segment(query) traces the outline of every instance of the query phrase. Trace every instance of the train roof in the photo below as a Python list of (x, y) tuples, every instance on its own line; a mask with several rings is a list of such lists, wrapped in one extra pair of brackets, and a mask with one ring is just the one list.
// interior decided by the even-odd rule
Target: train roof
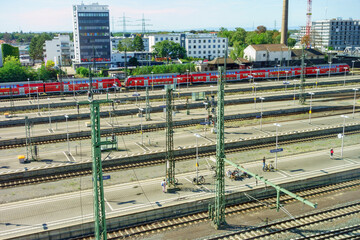
[[(129, 76), (129, 78), (132, 77), (140, 77), (159, 76), (184, 75), (188, 74), (186, 73), (180, 73), (182, 74), (176, 73), (165, 73), (161, 74), (153, 74), (139, 75)], [(201, 74), (214, 73), (218, 73), (218, 71), (207, 71), (205, 72), (189, 72), (189, 74)], [(240, 71), (238, 72), (250, 71), (250, 69), (230, 69), (232, 70), (227, 70), (227, 72), (233, 72)], [(277, 69), (277, 66), (273, 67), (263, 68), (257, 68), (251, 70), (272, 70)], [(278, 68), (282, 69), (297, 68), (301, 68), (301, 66), (281, 66)], [(307, 66), (310, 67), (315, 67), (329, 66), (329, 64), (318, 64), (320, 65)], [(334, 63), (336, 64), (331, 64), (331, 66), (336, 65), (348, 65), (345, 63)]]
[(30, 83), (30, 84), (43, 83), (42, 81), (28, 81), (30, 82), (26, 81), (22, 81), (24, 82), (2, 82), (1, 81), (0, 86), (11, 85), (26, 85)]
[[(65, 78), (67, 79), (62, 79), (63, 82), (83, 81), (87, 81), (90, 79), (88, 78)], [(104, 80), (110, 79), (108, 80), (113, 79), (118, 79), (115, 77), (94, 77), (92, 78), (93, 82), (95, 80), (102, 80), (106, 79)]]

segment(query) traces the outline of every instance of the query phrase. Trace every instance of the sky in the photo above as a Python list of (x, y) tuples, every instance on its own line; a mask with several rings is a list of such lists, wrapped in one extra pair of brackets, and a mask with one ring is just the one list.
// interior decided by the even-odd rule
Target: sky
[[(72, 32), (72, 5), (85, 4), (97, 3), (109, 6), (111, 23), (110, 27), (115, 27), (110, 31), (123, 32), (123, 17), (124, 12), (126, 17), (127, 30), (141, 31), (142, 15), (149, 20), (146, 27), (147, 31), (171, 30), (180, 31), (205, 29), (210, 30), (219, 30), (220, 26), (230, 29), (240, 27), (250, 30), (264, 24), (269, 29), (280, 29), (281, 25), (283, 0), (103, 0), (99, 1), (77, 0), (0, 0), (0, 5), (2, 9), (0, 16), (0, 32), (14, 32), (22, 30), (24, 32)], [(312, 9), (312, 20), (332, 19), (337, 17), (360, 19), (360, 0), (313, 0)], [(289, 29), (296, 29), (306, 24), (307, 0), (289, 0)]]

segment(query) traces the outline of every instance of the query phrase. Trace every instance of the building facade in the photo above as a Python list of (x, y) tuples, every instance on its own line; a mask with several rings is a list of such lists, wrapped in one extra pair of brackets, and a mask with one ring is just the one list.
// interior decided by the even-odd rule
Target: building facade
[(74, 57), (74, 62), (80, 64), (94, 61), (93, 59), (97, 62), (103, 62), (107, 63), (111, 61), (110, 31), (109, 20), (109, 10), (107, 5), (101, 5), (94, 3), (91, 5), (73, 5), (73, 17), (74, 51), (75, 59)]
[(195, 58), (202, 58), (211, 60), (220, 57), (224, 57), (227, 43), (227, 38), (218, 37), (213, 34), (187, 34), (185, 41), (185, 48), (187, 52), (187, 56)]
[(149, 43), (149, 49), (151, 53), (154, 49), (153, 47), (156, 43), (167, 40), (177, 43), (181, 46), (185, 48), (188, 57), (209, 59), (210, 60), (219, 57), (224, 57), (226, 48), (227, 40), (226, 38), (218, 37), (214, 34), (158, 34), (154, 35), (148, 35)]
[[(331, 47), (335, 50), (343, 50), (346, 48), (353, 48), (360, 47), (360, 20), (354, 20), (352, 19), (344, 20), (341, 18), (336, 18), (336, 19), (313, 21), (312, 23), (310, 35), (310, 45), (314, 48), (318, 48), (323, 50), (326, 48)], [(300, 41), (305, 34), (306, 30), (303, 26), (300, 31), (298, 40)]]
[(256, 45), (250, 45), (244, 49), (244, 58), (250, 61), (251, 62), (275, 62), (279, 64), (284, 65), (287, 61), (291, 60), (291, 52), (289, 48), (284, 44), (260, 44)]
[(180, 44), (180, 46), (185, 47), (185, 34), (180, 34), (180, 33), (178, 34), (159, 34), (151, 35), (147, 36), (149, 44), (149, 48), (150, 52), (153, 52), (154, 50), (154, 45), (159, 42), (165, 41), (166, 40), (174, 42)]
[(59, 35), (55, 37), (51, 40), (46, 40), (44, 44), (44, 53), (45, 51), (44, 57), (48, 60), (54, 61), (54, 62), (56, 66), (60, 64), (66, 66), (70, 66), (71, 64), (71, 59), (74, 59), (74, 45), (72, 41), (70, 41), (70, 39), (69, 35)]

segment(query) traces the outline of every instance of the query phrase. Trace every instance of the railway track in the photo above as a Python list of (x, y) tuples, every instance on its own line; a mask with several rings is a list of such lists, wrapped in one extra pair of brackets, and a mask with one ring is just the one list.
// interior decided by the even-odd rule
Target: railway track
[[(44, 176), (33, 177), (25, 178), (14, 180), (4, 181), (0, 182), (0, 189), (15, 187), (33, 184), (38, 184), (42, 183), (55, 181), (77, 177), (91, 175), (92, 171), (91, 169), (87, 170), (72, 172), (65, 172)], [(107, 167), (103, 167), (103, 172), (112, 172), (122, 170), (137, 168), (143, 167), (152, 166), (165, 163), (165, 157), (160, 159), (156, 159), (133, 163), (119, 163), (119, 165), (111, 166)], [(239, 152), (244, 151), (248, 151), (256, 149), (261, 149), (274, 146), (274, 143), (265, 143), (251, 146), (243, 147), (238, 147), (230, 149), (225, 149), (226, 154)], [(325, 135), (313, 137), (281, 141), (281, 145), (297, 143), (298, 142), (308, 142), (322, 139), (333, 138), (337, 136), (337, 134), (329, 134)], [(174, 157), (176, 161), (182, 161), (197, 157), (195, 154), (191, 154), (187, 155)], [(206, 157), (214, 155), (216, 151), (211, 151), (204, 153), (198, 153), (198, 157)], [(360, 133), (360, 129), (356, 131), (348, 131), (347, 135)]]
[[(360, 212), (360, 202), (349, 204), (343, 206), (319, 211), (294, 218), (295, 220), (291, 219), (280, 221), (262, 226), (249, 228), (213, 237), (206, 237), (206, 239), (262, 239), (265, 237), (271, 237), (267, 239), (276, 239), (276, 237), (272, 237), (290, 230), (323, 222)], [(210, 221), (208, 217), (208, 212), (200, 212), (195, 214), (185, 215), (159, 221), (145, 223), (111, 231), (108, 231), (108, 239), (123, 239), (130, 238), (145, 237), (150, 234), (159, 233), (193, 224)], [(263, 199), (260, 201), (254, 201), (225, 207), (227, 216), (243, 214), (247, 214), (254, 211), (260, 211), (265, 208), (271, 208), (276, 206), (276, 197)], [(350, 181), (297, 192), (296, 194), (300, 196), (308, 199), (345, 190), (356, 188), (360, 186), (360, 180)], [(281, 203), (288, 203), (297, 201), (290, 197), (285, 195), (280, 197)], [(77, 239), (87, 240), (94, 239), (93, 236), (85, 236)]]
[[(64, 138), (54, 140), (42, 141), (34, 141), (34, 139), (32, 139), (32, 144), (35, 145), (42, 145), (63, 142), (67, 141), (67, 137), (62, 137)], [(244, 118), (225, 119), (225, 123), (238, 122), (240, 122), (255, 119), (252, 117), (242, 117)], [(26, 145), (25, 141), (23, 144), (19, 144), (3, 145), (0, 146), (0, 150), (5, 149), (12, 149), (14, 148), (25, 147)], [(134, 134), (138, 133), (141, 130), (131, 130), (127, 131), (113, 133), (117, 136), (122, 136)], [(160, 131), (165, 129), (165, 127), (151, 127), (151, 126), (148, 128), (143, 128), (143, 133)], [(265, 116), (263, 116), (263, 119), (270, 117), (272, 118), (277, 117), (297, 115), (300, 114), (296, 112), (294, 113), (290, 113)], [(174, 129), (179, 128), (185, 128), (200, 125), (197, 123), (193, 123), (195, 124), (188, 124), (174, 125), (173, 127)], [(75, 141), (89, 139), (91, 138), (91, 135), (84, 137), (85, 136), (79, 137), (71, 137), (71, 134), (69, 140), (70, 141)], [(327, 116), (333, 116), (338, 115), (340, 114), (335, 111), (331, 111)], [(109, 137), (113, 134), (101, 134), (101, 137)], [(341, 111), (341, 115), (342, 114), (352, 113), (352, 111), (348, 111), (348, 112)], [(295, 120), (303, 120), (303, 118), (298, 118), (296, 119), (292, 119)], [(281, 122), (283, 121), (279, 121), (277, 122)]]

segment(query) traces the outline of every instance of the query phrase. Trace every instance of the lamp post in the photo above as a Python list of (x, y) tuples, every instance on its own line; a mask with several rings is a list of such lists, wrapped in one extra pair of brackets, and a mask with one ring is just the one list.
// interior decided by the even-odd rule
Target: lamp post
[(68, 123), (68, 118), (69, 116), (68, 115), (64, 115), (64, 116), (66, 120), (67, 135), (67, 140), (68, 152), (70, 155), (70, 149), (69, 138)]
[(48, 102), (48, 108), (49, 122), (49, 128), (51, 131), (52, 128), (51, 123), (51, 119), (50, 104), (50, 98), (47, 98)]
[(354, 66), (355, 60), (352, 60), (352, 77), (354, 74)]
[(312, 108), (312, 96), (315, 94), (312, 92), (307, 93), (311, 96), (310, 101), (309, 117), (309, 124), (311, 124), (311, 120)]
[(189, 77), (189, 71), (190, 70), (186, 69), (187, 75), (187, 88), (188, 90)]
[(345, 115), (341, 115), (342, 118), (344, 118), (343, 123), (343, 129), (342, 138), (341, 153), (341, 158), (343, 158), (343, 154), (344, 140), (345, 134), (344, 136), (345, 132), (345, 119), (348, 118), (349, 118), (349, 117)]
[(151, 72), (152, 76), (152, 93), (154, 89), (154, 75), (153, 77), (154, 72), (153, 71)]
[(30, 87), (29, 77), (28, 79), (27, 77), (28, 85), (29, 97), (29, 101), (31, 101)]
[(294, 91), (293, 104), (295, 105), (296, 94), (295, 90), (296, 92), (296, 82), (299, 81), (294, 79), (293, 81), (294, 83)]
[(279, 80), (279, 75), (280, 77), (279, 73), (279, 69), (280, 65), (277, 65), (278, 71), (278, 82)]
[[(274, 126), (276, 126), (276, 149), (278, 149), (278, 127), (281, 127), (281, 125), (277, 123), (274, 123)], [(275, 168), (277, 171), (277, 150), (275, 153)]]
[(74, 81), (75, 83), (74, 78), (74, 76), (72, 76), (73, 79), (72, 80), (73, 94), (74, 99), (76, 99), (75, 96), (75, 86)]
[(354, 95), (353, 110), (353, 120), (354, 118), (355, 111), (356, 99), (356, 91), (360, 90), (356, 88), (351, 89), (354, 90)]
[(348, 67), (344, 67), (344, 88), (345, 86), (346, 76), (346, 72), (348, 69)]
[(331, 63), (333, 62), (329, 62), (329, 67), (328, 76), (330, 79), (331, 69)]
[(252, 76), (253, 78), (252, 73), (252, 66), (248, 67), (250, 68), (249, 83), (251, 84)]
[(196, 133), (194, 135), (196, 138), (196, 184), (198, 184), (198, 165), (199, 167), (198, 160), (198, 138), (199, 138), (202, 136)]
[(321, 69), (315, 69), (316, 73), (316, 87), (317, 89), (318, 79), (318, 74), (320, 70)]
[(260, 96), (261, 104), (261, 108), (260, 123), (260, 130), (262, 130), (262, 124), (263, 110), (263, 100), (265, 100), (265, 98), (261, 97)]
[(256, 88), (258, 83), (254, 83), (254, 109), (256, 109)]
[(289, 71), (286, 70), (285, 72), (286, 74), (286, 80), (287, 82), (287, 78)]
[(136, 107), (137, 105), (137, 98), (138, 94), (137, 89), (137, 80), (135, 80), (135, 84), (136, 90), (135, 88), (136, 100)]
[(40, 116), (40, 112), (39, 103), (39, 96), (38, 87), (36, 87), (37, 93), (37, 97), (38, 111), (38, 116)]
[(139, 108), (140, 112), (141, 124), (141, 143), (143, 146), (143, 130), (142, 123), (143, 111), (144, 109), (143, 108)]

